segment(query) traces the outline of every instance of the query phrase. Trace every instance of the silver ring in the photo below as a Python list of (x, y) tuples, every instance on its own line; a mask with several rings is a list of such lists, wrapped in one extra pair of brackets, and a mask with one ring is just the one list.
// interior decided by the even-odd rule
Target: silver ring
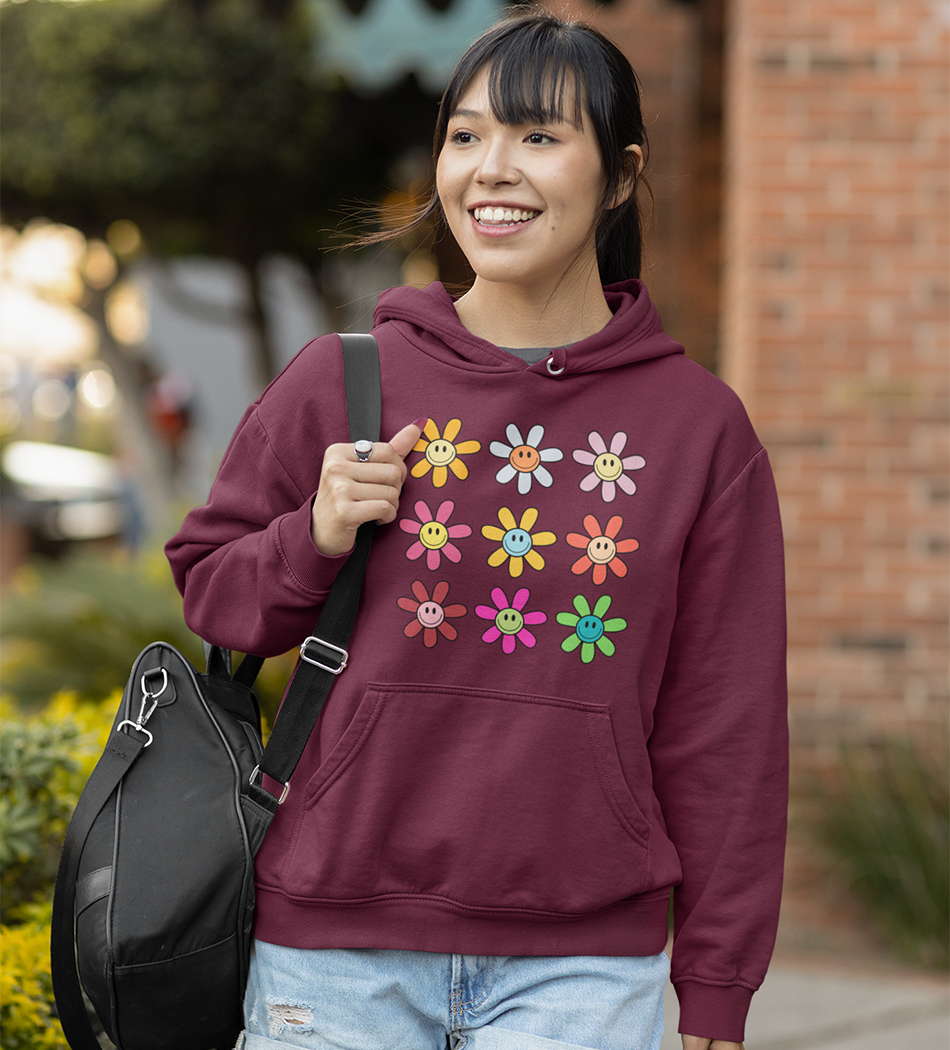
[(354, 443), (354, 449), (359, 462), (367, 462), (370, 458), (373, 448), (373, 442), (362, 438)]

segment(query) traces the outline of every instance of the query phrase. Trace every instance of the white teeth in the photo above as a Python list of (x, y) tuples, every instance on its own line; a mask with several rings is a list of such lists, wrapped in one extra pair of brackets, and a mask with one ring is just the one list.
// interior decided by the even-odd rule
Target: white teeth
[(473, 208), (473, 214), (476, 221), (486, 224), (512, 224), (529, 220), (535, 218), (540, 212), (524, 209), (508, 209), (500, 207)]

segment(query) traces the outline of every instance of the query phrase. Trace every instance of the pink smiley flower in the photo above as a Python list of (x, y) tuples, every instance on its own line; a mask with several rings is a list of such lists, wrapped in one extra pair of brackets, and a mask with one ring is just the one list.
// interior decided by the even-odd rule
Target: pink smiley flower
[(492, 620), (493, 624), (482, 634), (482, 640), (490, 644), (501, 638), (503, 653), (512, 654), (516, 648), (516, 639), (530, 649), (536, 645), (536, 637), (527, 629), (527, 625), (535, 625), (545, 623), (548, 615), (539, 611), (523, 612), (531, 594), (527, 588), (519, 588), (510, 604), (502, 588), (495, 587), (490, 595), (495, 606), (477, 605), (475, 611), (477, 616), (483, 619)]
[(451, 561), (456, 563), (460, 561), (462, 556), (459, 550), (450, 540), (471, 535), (472, 529), (470, 525), (460, 524), (449, 526), (448, 522), (455, 508), (454, 502), (450, 500), (442, 501), (434, 516), (425, 501), (419, 500), (413, 506), (418, 519), (404, 518), (399, 521), (400, 530), (418, 536), (417, 541), (410, 546), (406, 555), (409, 560), (419, 559), (425, 552), (427, 569), (435, 571), (439, 568), (442, 554)]
[(600, 485), (602, 498), (606, 503), (615, 500), (617, 487), (627, 494), (632, 496), (636, 491), (636, 483), (624, 472), (642, 469), (647, 463), (641, 455), (621, 456), (627, 441), (627, 433), (617, 432), (611, 439), (609, 448), (601, 435), (596, 430), (587, 435), (591, 451), (586, 449), (575, 449), (572, 453), (574, 461), (594, 468), (581, 480), (579, 488), (588, 493)]
[(467, 611), (465, 605), (455, 604), (446, 606), (444, 602), (448, 594), (450, 585), (444, 581), (437, 582), (430, 597), (426, 586), (421, 581), (415, 580), (411, 587), (415, 599), (401, 596), (396, 603), (401, 609), (414, 614), (414, 618), (405, 626), (403, 633), (409, 638), (416, 637), (421, 631), (425, 647), (431, 648), (436, 645), (439, 634), (451, 641), (457, 638), (458, 632), (454, 626), (445, 621), (449, 618), (463, 617)]

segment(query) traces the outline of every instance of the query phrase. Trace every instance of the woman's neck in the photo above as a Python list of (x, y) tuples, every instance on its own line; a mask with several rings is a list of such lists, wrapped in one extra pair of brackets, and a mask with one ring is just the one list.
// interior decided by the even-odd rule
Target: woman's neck
[(610, 321), (612, 316), (598, 279), (587, 281), (581, 288), (566, 279), (560, 286), (541, 292), (508, 282), (490, 282), (476, 277), (473, 287), (454, 304), (463, 325), (476, 336), (501, 347), (553, 347), (577, 342), (599, 331)]

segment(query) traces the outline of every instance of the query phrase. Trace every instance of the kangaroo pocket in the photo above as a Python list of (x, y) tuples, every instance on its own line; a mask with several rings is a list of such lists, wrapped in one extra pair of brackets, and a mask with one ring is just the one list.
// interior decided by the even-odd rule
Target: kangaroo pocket
[(384, 896), (428, 896), (466, 907), (582, 914), (650, 889), (650, 828), (622, 775), (608, 711), (599, 705), (564, 699), (470, 689), (400, 685), (369, 685), (351, 724), (309, 782), (283, 872), (284, 891), (295, 897), (327, 901), (363, 900)]

